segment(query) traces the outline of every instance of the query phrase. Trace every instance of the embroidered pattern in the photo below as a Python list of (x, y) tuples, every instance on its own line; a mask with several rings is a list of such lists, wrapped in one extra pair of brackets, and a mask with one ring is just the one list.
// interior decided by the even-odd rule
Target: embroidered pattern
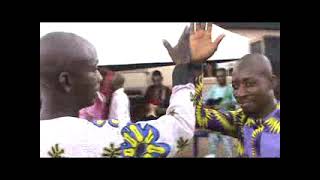
[(178, 141), (177, 140), (177, 144), (178, 152), (179, 152), (183, 150), (184, 150), (185, 147), (189, 144), (189, 140), (187, 139), (183, 139), (183, 137), (180, 137)]
[(111, 143), (109, 148), (107, 147), (105, 147), (102, 155), (104, 157), (112, 158), (116, 158), (120, 157), (121, 153), (121, 149), (120, 147), (116, 148), (115, 147), (113, 143)]
[(257, 150), (256, 143), (259, 136), (261, 136), (262, 133), (264, 129), (264, 126), (262, 125), (261, 124), (258, 128), (253, 131), (251, 139), (251, 146), (252, 152), (252, 156), (255, 157), (257, 156)]
[(103, 127), (105, 125), (106, 121), (107, 120), (95, 120), (91, 121), (91, 122), (98, 127)]
[(108, 120), (109, 125), (111, 125), (113, 127), (118, 128), (119, 126), (119, 120), (113, 119), (109, 119), (111, 120)]
[(60, 149), (59, 144), (55, 144), (55, 145), (51, 147), (51, 151), (48, 152), (49, 156), (53, 158), (61, 158), (64, 153), (64, 149)]
[(178, 112), (177, 114), (173, 108), (171, 111), (170, 110), (168, 114), (172, 116), (174, 116), (178, 114)]
[(121, 149), (123, 158), (124, 157), (142, 157), (146, 158), (155, 157), (167, 157), (170, 151), (170, 147), (168, 144), (164, 143), (158, 143), (157, 141), (160, 136), (159, 131), (154, 127), (148, 124), (147, 123), (143, 129), (140, 124), (128, 124), (128, 125), (124, 127), (121, 131), (121, 133), (125, 141), (125, 142), (121, 144)]
[(280, 132), (280, 120), (279, 122), (276, 118), (272, 117), (270, 118), (269, 119), (265, 121), (265, 124), (270, 128), (270, 132), (272, 133), (276, 133), (279, 134)]

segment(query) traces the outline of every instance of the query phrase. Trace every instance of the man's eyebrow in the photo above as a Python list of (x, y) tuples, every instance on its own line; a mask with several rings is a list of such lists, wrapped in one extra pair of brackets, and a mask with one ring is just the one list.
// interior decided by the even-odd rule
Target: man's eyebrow
[(254, 77), (246, 77), (241, 79), (243, 80), (242, 81), (256, 80), (255, 79)]

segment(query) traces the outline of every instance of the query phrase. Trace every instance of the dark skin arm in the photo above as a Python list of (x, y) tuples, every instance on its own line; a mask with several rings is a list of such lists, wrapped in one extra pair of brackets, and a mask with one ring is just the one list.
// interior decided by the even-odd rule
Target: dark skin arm
[(197, 126), (199, 127), (222, 132), (222, 133), (231, 135), (235, 136), (235, 127), (233, 122), (233, 118), (235, 114), (230, 113), (226, 115), (216, 110), (211, 108), (209, 109), (204, 107), (202, 94), (203, 84), (202, 80), (203, 76), (202, 64), (210, 57), (215, 53), (220, 43), (224, 37), (224, 35), (220, 35), (213, 43), (211, 38), (212, 28), (212, 23), (208, 23), (205, 29), (205, 23), (192, 23), (190, 28), (186, 28), (177, 45), (173, 49), (167, 41), (164, 41), (164, 44), (168, 51), (171, 57), (176, 64), (176, 66), (173, 72), (173, 86), (177, 85), (190, 83), (194, 83), (196, 88), (196, 93), (193, 97), (194, 101), (196, 105), (196, 114)]

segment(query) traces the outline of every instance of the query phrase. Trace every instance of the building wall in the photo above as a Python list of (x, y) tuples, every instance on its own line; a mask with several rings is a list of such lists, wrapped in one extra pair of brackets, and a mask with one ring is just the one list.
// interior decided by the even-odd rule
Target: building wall
[(152, 84), (151, 76), (153, 71), (158, 70), (162, 73), (163, 77), (163, 84), (171, 88), (172, 86), (172, 74), (174, 67), (173, 65), (171, 66), (158, 67), (152, 68), (148, 68), (132, 70), (124, 71), (120, 71), (124, 76), (126, 80), (124, 86), (125, 89), (135, 90), (138, 89), (144, 94), (146, 90), (147, 87)]
[(268, 35), (276, 36), (280, 36), (280, 30), (259, 30), (243, 29), (227, 29), (233, 32), (241, 35), (246, 37), (250, 39), (250, 42), (254, 42), (260, 40), (262, 40), (262, 37)]

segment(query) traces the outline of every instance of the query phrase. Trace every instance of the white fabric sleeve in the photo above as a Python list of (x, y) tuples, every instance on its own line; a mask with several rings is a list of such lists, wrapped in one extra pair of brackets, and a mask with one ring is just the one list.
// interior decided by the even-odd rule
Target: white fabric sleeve
[(195, 108), (191, 99), (191, 95), (193, 95), (195, 91), (195, 86), (191, 83), (184, 85), (178, 85), (173, 88), (169, 106), (165, 115), (160, 117), (159, 119), (145, 122), (139, 122), (134, 124), (130, 124), (121, 129), (121, 134), (124, 138), (125, 142), (122, 146), (122, 152), (124, 157), (132, 157), (136, 156), (141, 157), (173, 157), (181, 147), (189, 143), (194, 134), (195, 126)]
[(120, 94), (115, 96), (114, 96), (113, 100), (112, 100), (110, 113), (108, 119), (116, 119), (120, 121), (120, 127), (121, 127), (125, 126), (129, 121), (130, 123), (130, 116), (129, 101), (128, 97), (124, 94)]

